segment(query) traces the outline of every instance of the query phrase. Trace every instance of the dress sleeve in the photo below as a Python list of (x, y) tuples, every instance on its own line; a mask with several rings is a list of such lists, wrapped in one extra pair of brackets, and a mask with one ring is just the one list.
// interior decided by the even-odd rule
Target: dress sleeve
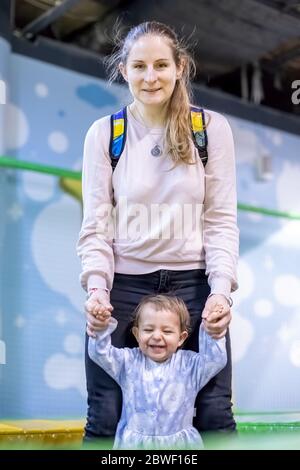
[(82, 271), (80, 277), (82, 287), (86, 290), (94, 287), (110, 290), (112, 286), (114, 273), (114, 256), (112, 247), (114, 234), (113, 211), (113, 202), (112, 171), (110, 158), (108, 153), (109, 131), (109, 125), (108, 116), (95, 122), (90, 128), (87, 133), (84, 144), (84, 151), (82, 177), (83, 213), (83, 220), (78, 242), (77, 247), (77, 251), (82, 263)]
[(209, 381), (213, 377), (224, 368), (227, 362), (226, 343), (225, 337), (218, 340), (213, 339), (205, 330), (201, 323), (199, 330), (199, 353), (194, 354), (192, 358), (192, 368), (193, 382), (195, 382), (198, 390), (202, 389)]
[(116, 382), (120, 384), (122, 379), (122, 373), (125, 365), (126, 355), (128, 355), (128, 348), (117, 348), (111, 345), (111, 335), (116, 328), (118, 323), (115, 318), (110, 318), (109, 324), (107, 328), (97, 333), (95, 338), (89, 337), (88, 352), (90, 358), (110, 375)]
[(207, 126), (208, 140), (208, 160), (205, 170), (205, 189), (204, 212), (203, 240), (204, 244), (206, 265), (206, 272), (211, 289), (211, 293), (222, 294), (229, 298), (231, 291), (238, 289), (236, 272), (239, 244), (239, 231), (237, 225), (237, 207), (235, 161), (233, 136), (228, 122), (225, 117), (213, 111)]

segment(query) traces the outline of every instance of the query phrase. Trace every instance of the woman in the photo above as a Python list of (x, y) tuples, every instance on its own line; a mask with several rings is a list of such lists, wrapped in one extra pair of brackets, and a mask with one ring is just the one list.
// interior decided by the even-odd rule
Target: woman
[[(198, 348), (198, 327), (203, 318), (205, 330), (216, 340), (227, 334), (227, 349), (228, 361), (226, 367), (203, 388), (197, 397), (194, 425), (199, 431), (234, 431), (235, 424), (231, 408), (231, 375), (230, 342), (227, 330), (231, 318), (230, 307), (230, 293), (237, 288), (236, 271), (238, 252), (238, 231), (236, 221), (236, 200), (234, 150), (231, 130), (225, 118), (219, 114), (211, 111), (205, 113), (208, 141), (208, 160), (205, 170), (191, 137), (190, 110), (190, 76), (193, 69), (193, 61), (170, 28), (158, 22), (145, 22), (130, 30), (120, 48), (111, 58), (110, 64), (113, 78), (120, 72), (129, 87), (133, 100), (127, 108), (127, 139), (122, 155), (113, 173), (109, 152), (110, 117), (106, 116), (93, 124), (87, 133), (84, 150), (83, 179), (84, 218), (78, 244), (78, 253), (82, 261), (81, 284), (90, 295), (86, 303), (87, 334), (91, 336), (102, 326), (98, 315), (114, 309), (113, 315), (118, 321), (118, 329), (112, 334), (112, 344), (117, 347), (136, 346), (130, 331), (134, 310), (145, 295), (171, 292), (186, 302), (191, 318), (192, 334), (184, 347), (194, 350)], [(88, 413), (85, 438), (113, 437), (121, 412), (121, 391), (117, 384), (86, 356), (86, 366), (88, 397)], [(212, 311), (217, 304), (222, 306), (218, 315)]]

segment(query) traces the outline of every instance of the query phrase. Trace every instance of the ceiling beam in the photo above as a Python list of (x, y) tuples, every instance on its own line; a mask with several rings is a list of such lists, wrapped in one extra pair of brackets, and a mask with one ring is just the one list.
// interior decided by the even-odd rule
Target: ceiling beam
[(270, 61), (277, 66), (278, 66), (282, 65), (292, 60), (300, 57), (300, 46), (297, 46), (278, 55), (274, 57), (274, 59)]
[(63, 0), (60, 4), (48, 9), (47, 11), (35, 19), (23, 28), (21, 32), (21, 36), (24, 36), (28, 38), (31, 38), (51, 24), (63, 15), (74, 6), (80, 2), (80, 0)]
[(284, 14), (295, 18), (300, 19), (300, 12), (296, 7), (300, 6), (299, 5), (299, 1), (293, 0), (283, 0), (279, 2), (275, 0), (254, 0), (252, 1), (256, 2), (260, 4), (263, 4), (275, 10)]

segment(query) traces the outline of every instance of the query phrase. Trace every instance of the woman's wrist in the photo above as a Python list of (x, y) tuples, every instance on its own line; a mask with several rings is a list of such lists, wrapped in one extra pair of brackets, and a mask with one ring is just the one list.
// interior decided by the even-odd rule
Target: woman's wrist
[(92, 287), (94, 288), (89, 288), (88, 291), (88, 293), (99, 290), (99, 288), (97, 287)]
[(229, 307), (232, 307), (233, 305), (233, 301), (231, 297), (226, 295), (223, 293), (212, 293), (207, 297), (209, 298), (214, 295), (222, 295), (227, 301), (229, 305)]
[(109, 292), (108, 289), (99, 287), (92, 287), (88, 289), (87, 298), (88, 299), (96, 292), (101, 292), (101, 291), (106, 293), (108, 295)]

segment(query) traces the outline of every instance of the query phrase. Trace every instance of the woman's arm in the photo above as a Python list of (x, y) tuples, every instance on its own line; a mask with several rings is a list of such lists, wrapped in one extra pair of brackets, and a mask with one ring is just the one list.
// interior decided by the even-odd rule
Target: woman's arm
[(238, 256), (239, 238), (239, 233), (237, 225), (237, 207), (234, 144), (231, 129), (225, 117), (217, 113), (211, 112), (211, 120), (207, 126), (208, 138), (208, 162), (205, 169), (205, 193), (203, 238), (206, 257), (206, 271), (211, 289), (211, 294), (220, 294), (229, 299), (231, 292), (237, 289), (237, 281), (236, 272)]
[(110, 130), (109, 117), (106, 117), (95, 122), (89, 129), (85, 138), (82, 179), (83, 207), (83, 220), (78, 242), (77, 250), (82, 262), (81, 284), (85, 290), (96, 288), (111, 290), (114, 272), (114, 258), (112, 246), (114, 235), (112, 173), (111, 163), (108, 150)]
[[(205, 192), (203, 238), (206, 257), (206, 271), (211, 292), (202, 314), (205, 328), (215, 339), (223, 337), (231, 320), (230, 303), (230, 293), (238, 288), (236, 271), (237, 267), (239, 244), (239, 231), (237, 225), (237, 207), (234, 144), (231, 130), (227, 120), (218, 113), (211, 112), (211, 120), (207, 127), (208, 137), (208, 162), (205, 169)], [(214, 311), (216, 305), (222, 305), (222, 311), (217, 315)]]

